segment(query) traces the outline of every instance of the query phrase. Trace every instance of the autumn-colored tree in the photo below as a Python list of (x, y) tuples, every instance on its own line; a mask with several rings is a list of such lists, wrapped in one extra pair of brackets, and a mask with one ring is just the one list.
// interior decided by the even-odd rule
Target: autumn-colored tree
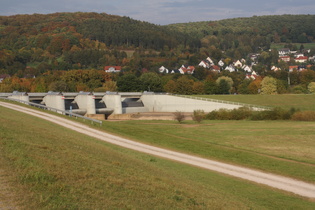
[(261, 82), (262, 80), (260, 77), (259, 79), (253, 80), (248, 86), (249, 94), (256, 94), (260, 93), (261, 89), (260, 90), (261, 86)]
[(205, 92), (205, 86), (203, 82), (197, 81), (199, 82), (194, 82), (192, 88), (192, 93), (195, 94), (204, 94)]
[(176, 80), (176, 88), (175, 92), (178, 94), (189, 95), (193, 93), (193, 86), (194, 82), (193, 80), (188, 78), (187, 76), (182, 76)]
[(169, 80), (164, 86), (164, 90), (169, 93), (176, 93), (176, 82), (173, 80)]

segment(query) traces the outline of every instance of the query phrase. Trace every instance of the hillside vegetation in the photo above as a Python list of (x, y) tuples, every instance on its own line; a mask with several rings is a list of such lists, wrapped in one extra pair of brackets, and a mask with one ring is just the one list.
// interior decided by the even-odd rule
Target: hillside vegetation
[[(1, 169), (9, 171), (12, 179), (11, 192), (15, 197), (16, 205), (24, 209), (100, 209), (105, 207), (109, 209), (146, 209), (150, 208), (165, 209), (206, 209), (213, 208), (220, 209), (224, 208), (233, 209), (274, 209), (285, 208), (312, 209), (314, 203), (299, 197), (266, 187), (235, 179), (205, 170), (192, 167), (147, 155), (110, 145), (68, 130), (52, 124), (33, 117), (1, 107), (0, 147), (1, 155)], [(182, 125), (163, 124), (157, 125), (140, 122), (127, 124), (122, 122), (118, 122), (113, 124), (110, 130), (114, 128), (123, 128), (127, 125), (135, 128), (124, 130), (131, 132), (135, 129), (142, 127), (142, 131), (149, 130), (154, 127), (175, 128)], [(276, 144), (271, 144), (260, 140), (261, 146), (268, 144), (272, 148), (278, 148)], [(213, 144), (207, 144), (216, 151), (218, 147)], [(292, 166), (300, 164), (292, 162), (287, 163)], [(292, 158), (299, 156), (292, 153)], [(179, 134), (177, 140), (183, 139)], [(197, 129), (209, 128), (202, 126)], [(287, 166), (282, 169), (291, 169)], [(196, 149), (201, 145), (196, 144)]]
[[(288, 76), (289, 65), (300, 65), (293, 61), (289, 63), (279, 62), (279, 56), (277, 50), (268, 50), (273, 46), (278, 49), (280, 45), (304, 53), (305, 46), (311, 46), (305, 54), (310, 57), (315, 55), (314, 41), (315, 33), (314, 19), (315, 15), (295, 15), (267, 16), (178, 24), (162, 26), (118, 16), (105, 14), (76, 12), (78, 13), (63, 13), (4, 16), (0, 16), (0, 78), (5, 80), (0, 84), (0, 92), (25, 91), (37, 92), (58, 91), (142, 91), (163, 91), (182, 94), (226, 94), (230, 93), (257, 94), (262, 80), (266, 75), (277, 79), (277, 93), (308, 93), (308, 85), (315, 80), (314, 67), (305, 64), (313, 64), (310, 60), (302, 65), (305, 71), (299, 72), (298, 67)], [(240, 68), (233, 73), (223, 69), (243, 58), (243, 66), (248, 65), (259, 75), (256, 81), (244, 80), (248, 72)], [(173, 74), (160, 73), (158, 69), (162, 66), (178, 71), (183, 65), (195, 67), (193, 74), (182, 75), (178, 73)], [(209, 56), (216, 65), (221, 59), (224, 63), (219, 73), (197, 65)], [(230, 88), (223, 84), (216, 84), (215, 81), (222, 76), (230, 77), (233, 81)], [(105, 66), (119, 66), (122, 70), (119, 74), (103, 73)], [(249, 54), (258, 54), (257, 65), (252, 65)], [(271, 71), (272, 66), (278, 66), (282, 71)], [(148, 72), (156, 74), (148, 76), (140, 77)], [(134, 80), (133, 84), (127, 83)]]

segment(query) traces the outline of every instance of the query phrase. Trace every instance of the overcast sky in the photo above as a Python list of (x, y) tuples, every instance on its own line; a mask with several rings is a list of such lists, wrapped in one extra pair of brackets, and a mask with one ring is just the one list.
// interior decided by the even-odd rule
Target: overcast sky
[(52, 0), (48, 1), (44, 0), (0, 0), (0, 15), (5, 16), (17, 14), (29, 14), (38, 13), (43, 14), (59, 12), (93, 12), (110, 14), (124, 16), (128, 16), (134, 19), (162, 25), (174, 23), (217, 20), (238, 17), (247, 17), (265, 15), (298, 14), (315, 14), (315, 1), (313, 0), (227, 0), (138, 0)]

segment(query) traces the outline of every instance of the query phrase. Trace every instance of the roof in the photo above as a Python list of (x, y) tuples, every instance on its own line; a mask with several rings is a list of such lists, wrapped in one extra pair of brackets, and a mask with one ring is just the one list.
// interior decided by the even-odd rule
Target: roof
[(111, 68), (117, 71), (120, 71), (121, 70), (121, 66), (105, 66), (104, 69), (105, 71), (111, 69)]

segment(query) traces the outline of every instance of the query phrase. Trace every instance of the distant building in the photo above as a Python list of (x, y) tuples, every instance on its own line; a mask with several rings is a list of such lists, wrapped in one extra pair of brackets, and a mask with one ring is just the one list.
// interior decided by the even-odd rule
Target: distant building
[(306, 63), (308, 61), (308, 57), (306, 56), (302, 56), (298, 57), (294, 59), (296, 61), (294, 62), (301, 63)]
[(105, 66), (104, 68), (105, 72), (110, 73), (117, 73), (121, 72), (121, 66)]
[(282, 56), (289, 55), (291, 52), (289, 48), (282, 48), (284, 49), (280, 49), (278, 50), (279, 56)]
[(290, 56), (279, 56), (279, 62), (281, 60), (285, 62), (290, 62), (291, 59)]

